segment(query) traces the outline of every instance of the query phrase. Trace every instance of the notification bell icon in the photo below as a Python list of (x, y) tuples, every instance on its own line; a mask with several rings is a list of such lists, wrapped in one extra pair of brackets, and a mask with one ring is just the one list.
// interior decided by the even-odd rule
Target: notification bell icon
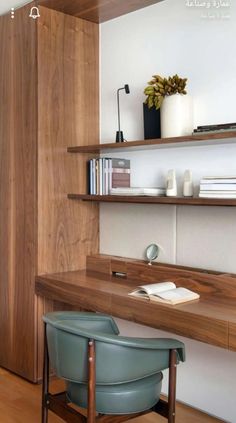
[(40, 15), (39, 8), (35, 6), (33, 7), (32, 7), (30, 12), (29, 17), (35, 20), (40, 17)]

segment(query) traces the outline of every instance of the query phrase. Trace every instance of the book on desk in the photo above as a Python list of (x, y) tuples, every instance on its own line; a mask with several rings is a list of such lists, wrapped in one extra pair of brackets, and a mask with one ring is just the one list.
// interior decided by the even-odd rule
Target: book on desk
[(174, 305), (196, 300), (200, 298), (200, 295), (186, 288), (182, 287), (176, 287), (175, 283), (171, 282), (164, 282), (162, 283), (149, 284), (140, 286), (129, 294), (130, 295), (136, 297), (144, 298), (152, 301), (156, 301), (170, 305)]

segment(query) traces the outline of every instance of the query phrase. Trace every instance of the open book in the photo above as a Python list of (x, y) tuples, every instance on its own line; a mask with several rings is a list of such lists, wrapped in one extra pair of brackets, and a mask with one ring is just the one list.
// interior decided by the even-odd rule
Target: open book
[(137, 297), (146, 298), (151, 300), (173, 305), (195, 300), (200, 298), (199, 294), (196, 293), (186, 288), (181, 287), (177, 288), (173, 282), (164, 282), (160, 283), (151, 284), (140, 286), (135, 290), (128, 294)]

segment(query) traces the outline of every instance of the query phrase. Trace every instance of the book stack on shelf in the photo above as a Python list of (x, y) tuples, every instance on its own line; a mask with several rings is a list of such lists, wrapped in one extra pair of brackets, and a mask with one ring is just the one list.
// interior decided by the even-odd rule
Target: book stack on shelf
[(225, 133), (236, 130), (236, 123), (227, 123), (225, 124), (218, 124), (212, 125), (198, 126), (197, 129), (194, 129), (193, 134), (194, 135), (209, 134), (219, 133)]
[(164, 188), (158, 187), (154, 188), (136, 187), (125, 188), (117, 187), (118, 188), (113, 188), (109, 191), (111, 195), (132, 196), (165, 196), (166, 194), (166, 189)]
[(109, 195), (112, 188), (122, 187), (126, 188), (130, 187), (130, 160), (115, 158), (94, 158), (89, 161), (89, 195)]
[(204, 177), (200, 182), (200, 190), (199, 197), (204, 198), (209, 198), (230, 199), (236, 199), (236, 176), (228, 177), (230, 176), (222, 177), (212, 176), (214, 177)]

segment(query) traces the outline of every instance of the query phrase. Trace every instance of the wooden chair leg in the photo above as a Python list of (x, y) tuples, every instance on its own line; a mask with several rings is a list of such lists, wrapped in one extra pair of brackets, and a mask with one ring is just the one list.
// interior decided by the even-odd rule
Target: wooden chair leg
[(48, 423), (48, 409), (47, 398), (49, 390), (49, 363), (48, 350), (47, 343), (46, 328), (46, 324), (44, 324), (44, 353), (43, 374), (42, 395), (42, 423)]
[(170, 352), (169, 367), (169, 380), (168, 401), (168, 423), (175, 423), (175, 416), (176, 396), (176, 383), (177, 363), (177, 354), (176, 350), (171, 350)]
[(89, 378), (88, 385), (88, 412), (87, 423), (95, 423), (96, 419), (96, 387), (96, 364), (95, 359), (96, 361), (95, 352), (95, 341), (91, 339), (90, 338), (88, 345), (88, 374)]

